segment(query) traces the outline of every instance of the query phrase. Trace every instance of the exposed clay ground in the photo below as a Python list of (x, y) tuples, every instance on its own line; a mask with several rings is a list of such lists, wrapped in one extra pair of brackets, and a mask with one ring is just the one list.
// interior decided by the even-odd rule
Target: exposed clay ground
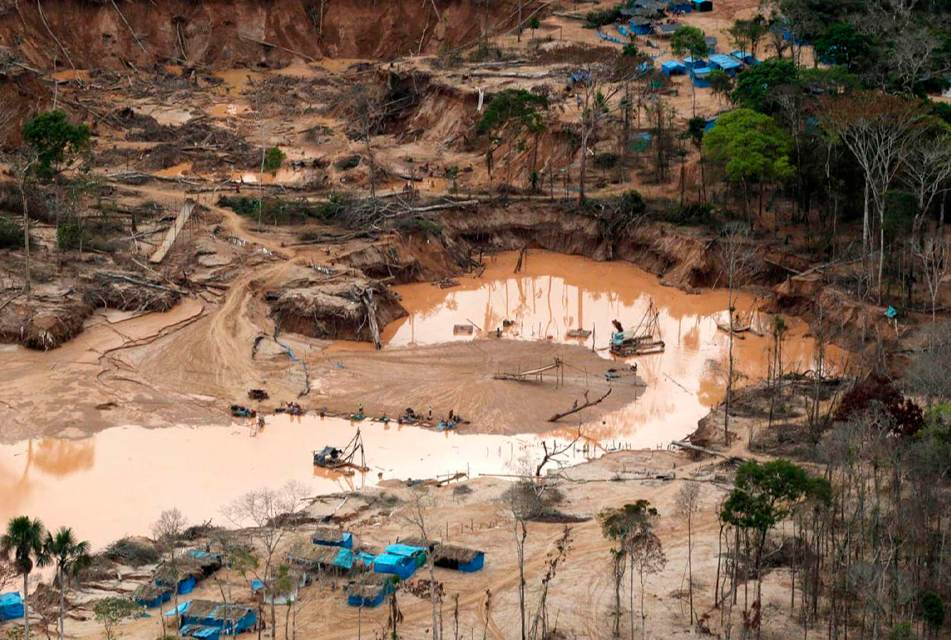
[[(445, 245), (423, 233), (344, 228), (317, 223), (262, 225), (218, 205), (220, 194), (255, 196), (262, 129), (268, 145), (281, 145), (293, 163), (265, 180), (267, 193), (319, 204), (333, 192), (365, 193), (370, 179), (363, 141), (347, 135), (346, 89), (359, 81), (383, 90), (399, 83), (423, 86), (412, 106), (371, 138), (381, 195), (400, 193), (409, 180), (425, 196), (445, 196), (453, 185), (444, 169), (459, 166), (458, 195), (487, 198), (504, 182), (526, 189), (530, 155), (511, 146), (502, 150), (491, 182), (479, 143), (471, 139), (479, 90), (542, 87), (552, 95), (558, 124), (538, 142), (537, 165), (576, 184), (578, 149), (569, 143), (578, 114), (573, 92), (563, 91), (568, 71), (615, 55), (576, 20), (543, 13), (541, 28), (518, 43), (508, 29), (511, 5), (492, 17), (499, 28), (492, 43), (506, 51), (511, 64), (459, 61), (437, 53), (473, 41), (478, 6), (458, 1), (441, 24), (414, 9), (385, 14), (387, 29), (369, 29), (380, 3), (355, 3), (322, 44), (295, 29), (308, 18), (301, 7), (197, 3), (166, 8), (152, 26), (144, 3), (122, 3), (123, 19), (109, 4), (85, 3), (73, 13), (64, 0), (46, 3), (50, 23), (78, 68), (52, 73), (56, 46), (31, 4), (0, 3), (0, 43), (18, 59), (3, 88), (22, 107), (62, 105), (95, 128), (95, 173), (120, 225), (105, 235), (116, 243), (57, 261), (51, 216), (37, 226), (37, 317), (25, 321), (21, 251), (0, 254), (0, 323), (5, 341), (57, 347), (46, 352), (10, 345), (0, 349), (0, 439), (15, 440), (44, 435), (75, 436), (126, 423), (154, 426), (225, 422), (227, 405), (246, 399), (247, 389), (266, 385), (274, 400), (293, 400), (311, 384), (304, 406), (348, 411), (359, 401), (375, 413), (444, 402), (487, 431), (539, 430), (539, 414), (582, 389), (570, 375), (557, 395), (549, 385), (497, 384), (490, 375), (517, 362), (544, 362), (561, 353), (605, 368), (591, 353), (541, 343), (483, 342), (346, 354), (347, 370), (337, 369), (329, 338), (278, 333), (267, 295), (307, 272), (315, 295), (323, 294), (321, 266), (349, 279), (434, 280), (460, 273), (459, 252), (539, 247), (601, 259), (626, 258), (687, 291), (718, 282), (706, 232), (646, 223), (619, 245), (606, 241), (593, 218), (570, 214), (536, 195), (515, 203), (461, 207), (435, 217), (447, 232)], [(659, 508), (668, 568), (650, 581), (646, 606), (652, 637), (693, 637), (683, 611), (686, 528), (675, 514), (674, 496), (682, 482), (701, 482), (702, 509), (693, 540), (698, 610), (709, 613), (717, 543), (717, 505), (729, 485), (730, 467), (666, 452), (622, 452), (565, 472), (557, 483), (565, 497), (558, 510), (587, 518), (601, 509), (646, 497)], [(451, 488), (433, 489), (427, 515), (438, 536), (487, 550), (487, 568), (473, 577), (439, 571), (450, 595), (458, 593), (463, 637), (515, 638), (518, 626), (511, 524), (500, 515), (496, 500), (508, 484), (499, 478), (469, 480), (472, 493), (462, 496)], [(778, 286), (768, 306), (814, 320), (817, 299), (828, 303), (826, 322), (842, 330), (890, 331), (878, 308), (863, 308), (848, 296), (848, 270), (832, 269), (781, 284), (791, 273), (776, 262), (801, 272), (824, 261), (807, 246), (783, 245), (778, 239), (763, 241), (763, 294)], [(565, 637), (609, 637), (608, 545), (591, 519), (573, 526), (573, 550), (554, 583), (548, 610)], [(344, 605), (340, 585), (326, 581), (306, 591), (296, 627), (303, 638), (353, 638), (359, 613)], [(374, 494), (352, 499), (338, 517), (364, 541), (378, 547), (415, 532), (400, 518), (407, 507)], [(132, 275), (173, 291), (182, 301), (163, 314), (138, 301), (119, 313), (117, 300), (103, 301), (98, 274), (104, 270)], [(610, 195), (634, 187), (653, 198), (677, 195), (676, 180), (656, 184), (636, 158), (625, 177), (591, 168), (589, 195)], [(771, 638), (791, 638), (801, 633), (785, 618), (789, 574), (781, 569), (771, 572), (764, 586)], [(141, 267), (188, 194), (203, 206), (161, 267)], [(532, 523), (526, 563), (532, 603), (561, 524)], [(734, 18), (750, 16), (755, 2), (724, 0), (709, 14), (684, 18), (720, 37), (720, 51), (732, 49), (724, 32)], [(405, 638), (427, 638), (429, 603), (407, 594), (400, 598)], [(86, 587), (76, 601), (132, 589), (147, 576), (147, 566)], [(691, 90), (682, 78), (667, 89), (680, 127), (693, 112)], [(79, 607), (67, 621), (72, 638), (100, 637), (102, 629)], [(159, 634), (154, 617), (123, 625), (124, 636), (146, 640)], [(762, 419), (735, 417), (733, 454), (744, 454), (748, 430)], [(698, 113), (712, 117), (720, 107), (708, 89), (697, 92)], [(363, 611), (364, 634), (380, 633), (385, 611)], [(315, 503), (313, 514), (324, 515), (340, 502), (335, 498)], [(218, 586), (209, 581), (194, 596), (218, 599)], [(284, 346), (302, 355), (311, 372), (289, 360)], [(243, 602), (251, 596), (235, 575), (229, 577)], [(22, 326), (38, 330), (39, 342), (21, 339)], [(606, 135), (595, 149), (601, 154), (616, 147)], [(145, 39), (141, 46), (129, 35), (126, 18)], [(82, 214), (93, 220), (100, 212), (86, 200)], [(494, 595), (489, 615), (482, 614), (486, 589)], [(408, 501), (410, 491), (394, 486), (391, 494)], [(17, 216), (16, 200), (3, 202), (4, 211)], [(558, 8), (591, 10), (608, 2)], [(718, 613), (711, 613), (709, 626), (718, 633)], [(18, 44), (23, 28), (36, 37)], [(201, 31), (207, 21), (224, 31)]]
[[(612, 595), (609, 574), (609, 546), (593, 518), (600, 509), (647, 498), (661, 513), (659, 531), (669, 563), (664, 570), (648, 579), (645, 606), (649, 637), (693, 637), (685, 607), (687, 532), (684, 520), (676, 516), (676, 494), (684, 482), (699, 483), (701, 512), (694, 519), (693, 558), (696, 609), (714, 633), (722, 633), (720, 613), (711, 606), (717, 552), (717, 505), (729, 490), (734, 466), (707, 458), (700, 461), (664, 450), (612, 453), (598, 460), (554, 474), (548, 482), (564, 497), (554, 505), (560, 513), (582, 521), (572, 524), (572, 545), (566, 561), (551, 584), (549, 606), (552, 623), (567, 638), (609, 638)], [(472, 575), (437, 569), (436, 577), (445, 587), (444, 628), (452, 634), (454, 597), (459, 594), (459, 635), (480, 637), (485, 626), (487, 637), (500, 640), (518, 636), (517, 576), (511, 524), (498, 500), (509, 483), (502, 479), (480, 478), (458, 485), (425, 490), (423, 501), (426, 524), (433, 537), (487, 551), (486, 569)], [(354, 532), (358, 543), (373, 549), (419, 533), (408, 521), (417, 495), (397, 482), (386, 488), (354, 495), (337, 511), (343, 495), (320, 498), (307, 511), (316, 518), (336, 511), (334, 521)], [(362, 611), (346, 606), (342, 589), (347, 579), (326, 577), (301, 591), (295, 626), (299, 637), (354, 638), (359, 618), (364, 634), (378, 633), (386, 622), (387, 608)], [(769, 620), (768, 638), (792, 638), (801, 633), (793, 620), (787, 620), (790, 572), (778, 565), (764, 578), (764, 618)], [(525, 564), (528, 577), (528, 603), (537, 604), (541, 577), (554, 544), (563, 532), (564, 524), (530, 522)], [(766, 394), (754, 393), (739, 400), (731, 423), (735, 439), (730, 454), (757, 457), (745, 448), (750, 428), (763, 436), (768, 401)], [(412, 584), (400, 591), (401, 638), (429, 638), (430, 616), (429, 599), (411, 595)], [(223, 570), (218, 580), (208, 579), (189, 597), (219, 599), (221, 586), (230, 584), (237, 602), (252, 603), (246, 580)], [(152, 567), (122, 568), (123, 582), (102, 578), (76, 599), (82, 601), (113, 590), (130, 593)], [(153, 617), (122, 625), (124, 638), (154, 638), (160, 623)], [(94, 637), (100, 630), (80, 609), (68, 620), (73, 634), (78, 638)], [(787, 425), (799, 421), (795, 389), (787, 391), (791, 409), (782, 416)], [(281, 548), (308, 537), (312, 524), (291, 533)], [(493, 595), (489, 613), (485, 614), (486, 589)], [(427, 578), (424, 569), (410, 582)], [(713, 430), (723, 417), (714, 413)], [(279, 609), (279, 626), (284, 624), (283, 610)]]

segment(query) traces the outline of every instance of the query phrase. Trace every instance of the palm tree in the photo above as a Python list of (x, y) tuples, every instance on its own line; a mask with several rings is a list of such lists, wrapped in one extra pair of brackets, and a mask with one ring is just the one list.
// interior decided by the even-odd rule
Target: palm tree
[(32, 519), (27, 516), (18, 516), (9, 520), (6, 533), (0, 539), (0, 554), (7, 558), (12, 560), (15, 570), (23, 576), (24, 624), (24, 640), (29, 640), (30, 636), (29, 619), (29, 604), (28, 577), (35, 566), (45, 566), (48, 562), (44, 552), (43, 543), (44, 527), (39, 519)]
[(65, 596), (70, 580), (91, 563), (91, 558), (89, 554), (89, 543), (85, 541), (77, 541), (71, 529), (67, 527), (62, 527), (54, 534), (48, 532), (44, 546), (44, 552), (50, 563), (54, 565), (56, 570), (56, 579), (59, 589), (60, 600), (59, 615), (59, 640), (64, 640)]

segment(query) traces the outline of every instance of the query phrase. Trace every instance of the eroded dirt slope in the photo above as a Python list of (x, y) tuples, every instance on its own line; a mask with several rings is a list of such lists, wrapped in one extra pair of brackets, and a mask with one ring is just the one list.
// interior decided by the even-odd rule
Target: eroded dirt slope
[[(432, 3), (364, 0), (312, 0), (164, 1), (130, 0), (110, 1), (46, 0), (41, 3), (21, 3), (5, 0), (0, 5), (0, 44), (32, 63), (41, 67), (84, 68), (125, 68), (128, 63), (138, 66), (167, 62), (220, 66), (279, 64), (289, 61), (296, 52), (306, 57), (388, 58), (411, 53), (433, 53), (478, 38), (483, 18), (482, 3), (471, 0), (438, 0)], [(489, 2), (487, 19), (490, 29), (505, 24), (511, 15), (514, 1)]]

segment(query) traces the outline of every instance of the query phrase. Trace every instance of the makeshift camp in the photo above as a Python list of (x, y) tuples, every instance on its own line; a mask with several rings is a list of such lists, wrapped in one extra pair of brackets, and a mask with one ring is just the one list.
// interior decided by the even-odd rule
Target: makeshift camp
[(179, 595), (190, 593), (194, 589), (198, 582), (221, 568), (221, 559), (220, 555), (206, 552), (193, 550), (175, 559), (174, 563), (164, 562), (155, 570), (153, 582), (159, 586), (175, 586)]
[(318, 527), (312, 537), (313, 544), (318, 545), (340, 547), (350, 549), (353, 545), (353, 538), (352, 534), (333, 527)]
[(689, 57), (684, 58), (683, 64), (686, 69), (691, 69), (702, 68), (707, 66), (706, 60), (699, 58)]
[(136, 603), (147, 608), (154, 608), (171, 599), (171, 588), (167, 586), (162, 586), (150, 583), (139, 586), (133, 594), (133, 598)]
[(164, 614), (168, 616), (180, 615), (183, 626), (191, 625), (215, 628), (226, 634), (238, 634), (248, 630), (253, 627), (256, 621), (256, 614), (253, 608), (236, 604), (228, 605), (205, 600), (192, 600), (180, 604), (177, 608)]
[(685, 75), (687, 72), (687, 67), (679, 61), (672, 60), (670, 61), (666, 61), (662, 63), (661, 68), (662, 73), (668, 77), (679, 75)]
[(694, 85), (699, 88), (710, 88), (710, 78), (711, 70), (708, 66), (690, 70), (690, 74)]
[(18, 591), (9, 593), (0, 594), (0, 622), (13, 619), (22, 618), (24, 614), (23, 600)]
[(735, 59), (729, 56), (721, 54), (714, 54), (709, 56), (709, 65), (711, 68), (724, 71), (728, 75), (732, 76), (742, 69), (742, 63)]
[(366, 607), (370, 608), (378, 606), (383, 603), (385, 596), (394, 590), (394, 580), (380, 575), (366, 574), (347, 585), (345, 591), (347, 595), (349, 605), (356, 607)]
[(675, 23), (668, 23), (666, 24), (659, 24), (655, 25), (653, 29), (654, 33), (662, 37), (671, 37), (682, 25)]
[(713, 10), (713, 4), (712, 0), (693, 0), (693, 10), (699, 12), (709, 12)]
[(637, 35), (649, 35), (653, 30), (653, 25), (650, 19), (642, 17), (634, 17), (629, 20), (630, 31)]
[(666, 0), (669, 10), (675, 13), (691, 13), (693, 9), (693, 3), (689, 0)]
[(710, 54), (715, 53), (718, 41), (715, 36), (705, 36), (704, 39)]
[(436, 542), (432, 542), (419, 538), (412, 538), (401, 541), (405, 545), (429, 549), (433, 556), (434, 566), (466, 572), (474, 572), (482, 569), (484, 565), (484, 552), (479, 550)]
[(309, 544), (305, 541), (300, 541), (292, 546), (287, 555), (288, 561), (307, 570), (315, 571), (319, 570), (330, 573), (341, 574), (349, 572), (354, 567), (355, 557), (350, 549), (340, 547)]
[(417, 569), (426, 564), (428, 547), (422, 547), (410, 545), (403, 543), (397, 543), (387, 546), (384, 552), (393, 555), (408, 557), (414, 559)]
[(418, 568), (424, 565), (426, 561), (426, 549), (402, 544), (395, 544), (387, 547), (385, 553), (376, 557), (373, 564), (374, 572), (379, 573), (397, 575), (400, 579), (405, 580), (412, 576)]

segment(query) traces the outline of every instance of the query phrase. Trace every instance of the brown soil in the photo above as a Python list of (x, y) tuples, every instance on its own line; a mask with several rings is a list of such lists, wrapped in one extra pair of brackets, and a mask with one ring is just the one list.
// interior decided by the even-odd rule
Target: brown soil
[[(421, 51), (431, 53), (476, 39), (483, 10), (476, 0), (440, 0), (435, 3), (379, 3), (368, 0), (350, 0), (328, 3), (321, 16), (321, 2), (313, 1), (302, 2), (246, 0), (239, 2), (206, 1), (199, 3), (177, 0), (156, 5), (142, 0), (120, 3), (49, 0), (41, 5), (42, 15), (36, 4), (7, 2), (0, 9), (0, 45), (22, 56), (29, 63), (46, 67), (55, 61), (62, 67), (123, 69), (129, 64), (141, 67), (168, 61), (228, 68), (240, 65), (280, 66), (297, 57), (292, 52), (315, 59), (371, 57), (383, 59)], [(510, 1), (492, 3), (488, 15), (490, 28), (508, 22), (515, 3)], [(19, 37), (25, 30), (37, 37), (25, 39)]]

